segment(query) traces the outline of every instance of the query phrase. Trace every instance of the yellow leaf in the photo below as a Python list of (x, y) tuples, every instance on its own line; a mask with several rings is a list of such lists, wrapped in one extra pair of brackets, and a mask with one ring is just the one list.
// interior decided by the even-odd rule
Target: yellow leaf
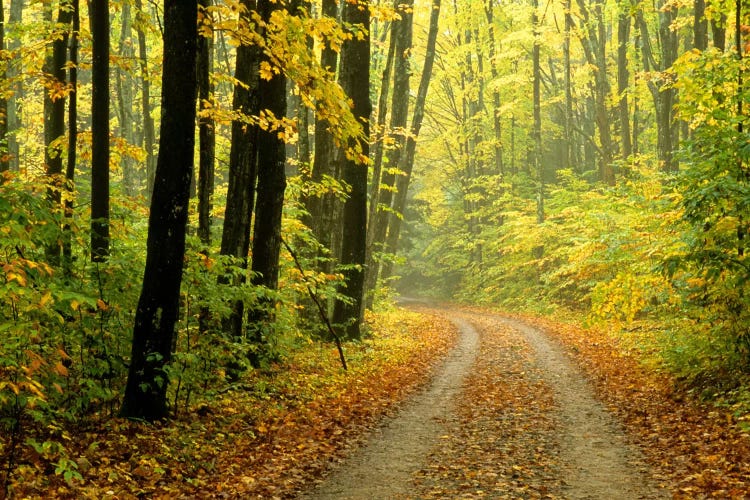
[(109, 307), (108, 306), (102, 299), (97, 299), (97, 309), (101, 311), (107, 311)]

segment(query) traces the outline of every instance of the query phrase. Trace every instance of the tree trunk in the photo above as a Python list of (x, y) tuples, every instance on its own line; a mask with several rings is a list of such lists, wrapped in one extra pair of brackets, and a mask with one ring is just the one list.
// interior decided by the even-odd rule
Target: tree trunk
[(571, 13), (572, 4), (572, 0), (565, 0), (564, 31), (564, 76), (565, 98), (564, 123), (565, 131), (566, 153), (564, 161), (567, 169), (572, 168), (574, 164), (574, 149), (577, 149), (573, 131), (573, 111), (571, 57), (571, 33), (573, 29), (573, 21)]
[[(242, 267), (246, 269), (250, 243), (250, 232), (257, 174), (257, 127), (249, 125), (240, 118), (232, 122), (227, 195), (224, 221), (220, 251), (220, 255), (231, 256), (242, 260)], [(257, 116), (259, 112), (259, 51), (257, 46), (239, 45), (236, 52), (235, 77), (239, 84), (235, 85), (233, 97), (233, 110), (244, 117)], [(223, 323), (223, 328), (238, 340), (243, 336), (242, 329), (244, 310), (243, 301), (237, 301), (232, 305), (233, 312)], [(243, 0), (245, 11), (242, 16), (242, 22), (249, 23), (256, 6), (256, 0)]]
[(65, 221), (63, 232), (63, 272), (66, 277), (70, 277), (72, 273), (72, 236), (70, 223), (73, 217), (73, 199), (75, 171), (77, 159), (78, 115), (78, 47), (80, 31), (80, 11), (79, 0), (71, 0), (72, 18), (72, 30), (69, 41), (69, 58), (70, 62), (69, 75), (69, 81), (71, 88), (71, 93), (69, 97), (68, 118), (68, 153), (66, 169), (66, 186), (68, 193), (68, 198), (65, 203), (65, 209), (64, 213)]
[(627, 46), (630, 37), (631, 23), (631, 16), (629, 10), (624, 10), (619, 13), (618, 20), (618, 49), (617, 54), (618, 74), (618, 86), (620, 131), (622, 150), (622, 157), (627, 161), (632, 154), (632, 148), (630, 124), (630, 115), (627, 92), (629, 88), (629, 82), (630, 76), (627, 57)]
[[(8, 123), (8, 98), (4, 95), (0, 95), (0, 173), (10, 170), (10, 165), (8, 147), (8, 134), (9, 130)], [(0, 1), (0, 50), (5, 50), (5, 9)], [(6, 82), (8, 77), (7, 65), (3, 65), (2, 73), (0, 76)], [(3, 181), (2, 176), (0, 176), (0, 182)]]
[[(198, 37), (197, 62), (197, 78), (199, 107), (201, 114), (198, 119), (199, 135), (199, 168), (197, 189), (198, 193), (198, 237), (203, 245), (202, 254), (208, 256), (211, 243), (211, 235), (215, 169), (215, 123), (210, 113), (214, 89), (210, 81), (213, 59), (213, 29), (209, 36), (200, 33)], [(204, 333), (209, 329), (210, 311), (207, 307), (201, 307), (198, 319), (200, 333)], [(210, 14), (207, 10), (212, 4), (212, 0), (199, 0), (199, 11), (202, 19), (209, 19), (210, 27)]]
[(606, 27), (604, 21), (603, 0), (595, 0), (594, 7), (594, 20), (590, 17), (588, 9), (583, 0), (578, 0), (578, 5), (582, 15), (582, 29), (581, 42), (587, 62), (595, 67), (593, 89), (594, 118), (599, 135), (600, 144), (599, 149), (599, 177), (602, 182), (613, 186), (615, 179), (612, 163), (612, 153), (613, 149), (610, 126), (609, 112), (607, 105), (610, 89), (607, 74), (606, 43)]
[(154, 122), (151, 112), (150, 84), (148, 64), (148, 55), (146, 41), (146, 34), (143, 27), (146, 22), (145, 15), (143, 11), (142, 0), (135, 0), (137, 22), (136, 27), (138, 37), (139, 55), (138, 57), (139, 61), (141, 77), (141, 106), (143, 125), (143, 147), (146, 153), (146, 196), (150, 199), (153, 188), (154, 178), (156, 165), (154, 152), (155, 138)]
[[(369, 32), (370, 26), (370, 15), (367, 6), (348, 2), (344, 4), (342, 19), (347, 25), (355, 27), (365, 36), (344, 41), (341, 51), (341, 82), (344, 90), (353, 101), (353, 114), (363, 126), (363, 135), (358, 145), (360, 149), (359, 155), (342, 155), (342, 178), (351, 188), (343, 210), (343, 236), (341, 250), (341, 264), (345, 266), (343, 286), (339, 288), (339, 293), (348, 298), (348, 303), (342, 300), (335, 301), (333, 321), (345, 327), (346, 337), (355, 339), (361, 337), (361, 320), (363, 311), (364, 271), (366, 248), (367, 198), (367, 159), (369, 155), (369, 121), (371, 110), (369, 90), (370, 46)], [(350, 148), (356, 144), (349, 144)]]
[(110, 37), (109, 24), (109, 0), (91, 0), (89, 5), (92, 30), (92, 151), (91, 220), (91, 258), (93, 262), (104, 262), (109, 254), (109, 162), (110, 152), (109, 135), (110, 131), (109, 114), (109, 41)]
[[(21, 125), (20, 108), (20, 99), (23, 95), (23, 82), (20, 77), (20, 70), (11, 64), (6, 74), (11, 84), (12, 95), (8, 99), (7, 117), (8, 131), (10, 134), (8, 138), (8, 146), (9, 166), (11, 170), (18, 171), (20, 168), (20, 149), (16, 134)], [(17, 27), (22, 21), (22, 16), (24, 0), (11, 0), (7, 26), (12, 27)], [(19, 57), (21, 45), (20, 35), (16, 34), (17, 35), (8, 41), (8, 49), (12, 57)]]
[[(285, 165), (286, 161), (285, 142), (279, 130), (272, 123), (267, 129), (261, 128), (258, 132), (258, 181), (252, 256), (253, 284), (272, 290), (278, 289), (279, 262), (281, 243), (281, 229), (284, 195), (286, 186)], [(273, 302), (267, 299), (262, 299), (249, 311), (248, 320), (252, 346), (251, 361), (254, 366), (258, 366), (271, 332)], [(286, 114), (286, 80), (282, 73), (274, 73), (270, 80), (261, 79), (258, 88), (260, 99), (260, 110), (269, 112), (279, 119)], [(283, 8), (280, 4), (267, 0), (258, 0), (258, 9), (262, 19), (267, 23), (274, 12)], [(261, 63), (274, 64), (264, 54)]]
[[(51, 186), (47, 195), (49, 200), (55, 208), (59, 208), (61, 200), (63, 158), (60, 147), (54, 145), (55, 141), (65, 134), (65, 98), (58, 96), (51, 97), (48, 90), (62, 88), (66, 82), (65, 68), (68, 34), (68, 25), (72, 19), (71, 12), (67, 9), (62, 8), (58, 11), (56, 31), (63, 30), (62, 35), (53, 41), (46, 57), (44, 70), (48, 79), (44, 94), (44, 133), (46, 174), (49, 178)], [(50, 242), (46, 250), (47, 260), (53, 265), (59, 264), (61, 248), (58, 242)]]
[[(412, 49), (413, 27), (413, 0), (397, 0), (401, 18), (393, 23), (392, 28), (394, 35), (392, 42), (395, 46), (394, 83), (393, 88), (391, 118), (389, 126), (393, 146), (388, 152), (387, 170), (383, 172), (381, 179), (373, 177), (373, 190), (375, 196), (371, 197), (371, 204), (376, 205), (374, 210), (371, 206), (370, 213), (375, 216), (369, 220), (368, 233), (368, 251), (365, 292), (373, 292), (377, 284), (380, 264), (376, 254), (385, 250), (387, 232), (393, 209), (392, 204), (397, 178), (395, 169), (401, 169), (403, 156), (405, 150), (409, 103), (410, 85), (409, 81), (411, 72), (409, 61)], [(369, 308), (372, 304), (372, 293), (366, 301)]]
[(544, 205), (544, 168), (542, 160), (541, 119), (541, 94), (540, 41), (538, 9), (538, 0), (533, 0), (532, 25), (534, 32), (534, 39), (532, 53), (533, 75), (533, 123), (532, 136), (534, 143), (534, 170), (537, 174), (538, 178), (537, 207), (537, 223), (543, 223), (545, 218)]
[[(211, 102), (213, 98), (213, 87), (210, 81), (210, 74), (212, 70), (213, 30), (210, 36), (203, 35), (198, 37), (198, 56), (197, 73), (199, 108), (201, 112), (199, 119), (199, 163), (198, 186), (198, 236), (206, 249), (211, 243), (211, 217), (214, 188), (215, 153), (215, 123), (209, 111), (212, 107)], [(207, 18), (211, 14), (206, 10), (212, 5), (212, 0), (199, 0), (201, 15)]]
[[(416, 99), (415, 101), (410, 133), (407, 139), (402, 169), (404, 173), (397, 179), (397, 189), (394, 201), (394, 209), (399, 213), (404, 213), (406, 206), (409, 185), (413, 169), (416, 149), (416, 142), (420, 132), (425, 113), (425, 107), (436, 54), (436, 45), (439, 28), (439, 19), (441, 7), (441, 0), (432, 0), (430, 22), (426, 47), (425, 59)], [(387, 238), (387, 251), (393, 253), (397, 252), (402, 220), (397, 217), (393, 217), (390, 222)], [(392, 275), (392, 262), (388, 261), (383, 266), (382, 275), (385, 280)]]
[[(130, 144), (136, 144), (133, 110), (133, 94), (135, 83), (130, 70), (123, 68), (121, 64), (115, 71), (117, 94), (117, 106), (120, 137)], [(131, 6), (129, 2), (123, 2), (120, 16), (121, 20), (120, 38), (118, 45), (118, 52), (120, 57), (127, 61), (134, 59), (135, 55), (133, 47), (130, 42), (132, 27), (132, 19)], [(133, 158), (128, 155), (122, 155), (120, 162), (123, 178), (122, 182), (123, 192), (128, 196), (135, 196), (138, 191), (138, 177)]]
[[(330, 254), (334, 252), (334, 232), (341, 230), (334, 225), (337, 201), (334, 193), (325, 193), (320, 196), (313, 195), (306, 198), (305, 202), (307, 211), (310, 215), (310, 225), (315, 238), (328, 253), (320, 268), (321, 271), (330, 273), (332, 269)], [(316, 116), (314, 127), (314, 151), (313, 164), (311, 170), (311, 180), (316, 183), (320, 183), (325, 177), (335, 177), (336, 150), (332, 134), (328, 129), (328, 123)], [(326, 42), (321, 53), (321, 66), (333, 75), (337, 73), (338, 53)], [(338, 19), (338, 0), (323, 0), (321, 16), (333, 19)]]
[(726, 35), (727, 15), (723, 13), (718, 14), (718, 19), (711, 19), (711, 28), (713, 43), (714, 46), (721, 51), (726, 51)]
[(493, 106), (492, 111), (493, 120), (494, 140), (493, 146), (494, 152), (495, 174), (504, 177), (502, 134), (502, 123), (500, 111), (501, 102), (499, 90), (496, 81), (499, 76), (496, 58), (496, 43), (494, 20), (494, 1), (488, 0), (485, 10), (488, 26), (488, 39), (490, 72), (494, 87), (492, 93), (492, 102)]
[(136, 312), (128, 379), (120, 416), (151, 421), (166, 418), (168, 411), (166, 396), (169, 380), (165, 367), (170, 363), (176, 322), (178, 318), (180, 289), (185, 248), (185, 239), (190, 187), (194, 160), (196, 101), (197, 0), (164, 0), (164, 51), (162, 85), (162, 112), (160, 136), (160, 151), (169, 153), (159, 155), (156, 172), (149, 222), (146, 266), (141, 294)]
[[(374, 143), (372, 175), (372, 180), (370, 190), (370, 205), (368, 215), (369, 224), (368, 228), (368, 264), (372, 250), (374, 222), (377, 216), (381, 183), (383, 160), (385, 149), (386, 126), (388, 111), (388, 101), (390, 94), (393, 67), (396, 51), (399, 19), (391, 23), (389, 46), (382, 75), (376, 115), (377, 121), (374, 133), (375, 137)], [(368, 269), (368, 277), (371, 269)], [(397, 5), (399, 0), (395, 0)], [(369, 284), (366, 289), (370, 289)]]
[(705, 0), (694, 0), (694, 13), (693, 36), (693, 47), (701, 51), (705, 51), (708, 45), (708, 23), (705, 14), (706, 5)]

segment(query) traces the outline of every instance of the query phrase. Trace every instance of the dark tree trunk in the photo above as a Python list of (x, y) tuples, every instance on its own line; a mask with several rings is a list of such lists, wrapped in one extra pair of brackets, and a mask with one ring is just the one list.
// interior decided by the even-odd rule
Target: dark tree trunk
[[(278, 130), (272, 125), (267, 129), (259, 129), (258, 134), (258, 180), (252, 253), (252, 283), (275, 291), (278, 287), (279, 262), (281, 243), (281, 227), (284, 196), (286, 185), (285, 166), (286, 158), (284, 141)], [(258, 366), (270, 333), (273, 306), (269, 300), (262, 300), (249, 311), (248, 320), (250, 333), (250, 340), (253, 345), (251, 360), (254, 366)], [(275, 117), (283, 117), (286, 111), (286, 80), (283, 74), (276, 74), (269, 80), (261, 79), (258, 88), (260, 99), (260, 109), (270, 111)], [(282, 9), (281, 5), (270, 0), (258, 0), (258, 9), (262, 19), (267, 23), (273, 12)], [(262, 61), (273, 64), (264, 54)]]
[[(210, 36), (198, 36), (198, 57), (197, 74), (199, 106), (202, 114), (199, 119), (199, 163), (198, 186), (198, 236), (205, 247), (211, 245), (211, 216), (214, 187), (215, 153), (215, 123), (209, 113), (213, 91), (213, 87), (210, 82), (210, 74), (212, 70), (213, 31)], [(200, 8), (206, 18), (211, 15), (205, 10), (211, 6), (212, 0), (199, 0)]]
[(196, 102), (197, 0), (164, 0), (164, 46), (160, 142), (160, 154), (158, 159), (149, 222), (147, 245), (147, 258), (142, 291), (136, 312), (131, 360), (121, 413), (123, 417), (144, 419), (150, 421), (166, 418), (168, 411), (166, 394), (169, 381), (165, 366), (170, 363), (179, 307), (179, 296), (185, 250), (185, 239), (190, 186), (194, 161)]
[(65, 203), (65, 218), (63, 246), (63, 273), (70, 278), (72, 271), (72, 245), (71, 222), (73, 215), (73, 197), (75, 172), (77, 159), (78, 115), (78, 49), (80, 26), (80, 11), (79, 0), (71, 0), (72, 18), (72, 30), (69, 41), (69, 58), (70, 62), (69, 75), (69, 82), (72, 90), (69, 97), (68, 118), (68, 152), (66, 170), (66, 186), (69, 196)]
[(371, 110), (369, 90), (370, 56), (370, 16), (368, 7), (346, 2), (343, 8), (342, 20), (350, 26), (356, 26), (365, 36), (345, 41), (341, 50), (341, 82), (344, 90), (353, 101), (353, 114), (363, 126), (363, 138), (359, 141), (360, 159), (342, 154), (342, 178), (351, 188), (343, 210), (343, 234), (341, 250), (341, 264), (347, 266), (344, 271), (344, 283), (339, 292), (349, 299), (349, 303), (339, 300), (335, 303), (333, 316), (334, 322), (345, 326), (346, 337), (355, 339), (361, 337), (360, 325), (363, 312), (364, 270), (366, 251), (367, 195), (367, 169), (366, 160), (369, 155), (369, 121)]
[[(305, 201), (307, 210), (310, 215), (310, 223), (313, 234), (323, 249), (328, 250), (328, 258), (334, 251), (334, 232), (341, 230), (334, 225), (337, 201), (335, 196), (331, 193), (326, 193), (321, 196), (309, 196)], [(316, 116), (314, 127), (314, 155), (311, 176), (313, 182), (320, 183), (326, 176), (335, 178), (336, 150), (332, 134), (328, 129), (328, 125), (326, 121)], [(330, 72), (333, 77), (337, 73), (338, 53), (326, 42), (321, 52), (321, 66)], [(322, 0), (322, 16), (338, 20), (338, 0)], [(323, 261), (320, 271), (330, 272), (332, 268), (330, 258)]]
[(150, 199), (153, 188), (154, 178), (156, 166), (156, 159), (154, 154), (155, 138), (154, 120), (151, 114), (151, 107), (150, 84), (148, 64), (148, 55), (146, 41), (146, 34), (143, 27), (145, 22), (145, 14), (143, 11), (142, 0), (135, 0), (137, 22), (136, 26), (138, 38), (139, 53), (138, 57), (139, 61), (141, 77), (141, 108), (143, 124), (143, 147), (146, 153), (146, 195)]
[(726, 35), (727, 15), (723, 13), (718, 15), (718, 19), (712, 19), (711, 24), (711, 28), (713, 43), (714, 47), (715, 47), (722, 51), (726, 51)]
[[(425, 59), (414, 108), (410, 132), (406, 145), (403, 163), (403, 170), (404, 174), (397, 179), (397, 190), (394, 201), (394, 209), (400, 213), (405, 211), (409, 185), (414, 163), (417, 139), (420, 133), (425, 113), (425, 106), (433, 69), (436, 52), (436, 45), (439, 28), (439, 18), (441, 7), (441, 0), (433, 0), (427, 41)], [(397, 251), (402, 220), (395, 216), (389, 224), (389, 229), (387, 237), (387, 250), (393, 254)], [(392, 263), (389, 261), (384, 264), (382, 272), (383, 278), (387, 280), (392, 274)]]
[(91, 259), (95, 262), (104, 262), (109, 254), (109, 161), (110, 153), (109, 134), (110, 130), (109, 115), (109, 42), (110, 38), (109, 25), (109, 0), (92, 0), (89, 5), (92, 30), (92, 160), (91, 211)]
[[(199, 108), (202, 113), (198, 120), (199, 130), (199, 168), (197, 189), (198, 193), (198, 236), (203, 246), (202, 253), (208, 257), (211, 241), (211, 233), (215, 170), (215, 123), (209, 112), (214, 89), (210, 81), (210, 74), (212, 70), (213, 36), (213, 30), (209, 36), (203, 34), (198, 36), (197, 71), (197, 77)], [(210, 315), (210, 310), (203, 306), (199, 312), (199, 332), (204, 333), (208, 330)], [(210, 19), (210, 14), (206, 9), (211, 6), (213, 0), (199, 0), (199, 7), (204, 19)]]
[[(257, 128), (238, 119), (232, 122), (227, 195), (224, 221), (220, 251), (221, 255), (232, 256), (242, 260), (243, 268), (247, 268), (247, 259), (249, 251), (251, 223), (257, 174)], [(233, 109), (244, 117), (257, 116), (259, 112), (259, 52), (256, 46), (241, 45), (237, 48), (235, 70), (235, 78), (242, 84), (235, 85), (233, 99)], [(236, 301), (232, 307), (233, 311), (222, 327), (236, 338), (242, 337), (242, 328), (244, 312), (244, 305), (242, 301)], [(242, 0), (247, 12), (243, 16), (243, 22), (250, 22), (250, 13), (255, 10), (256, 4), (255, 0)]]
[(708, 22), (705, 16), (705, 11), (706, 5), (705, 0), (694, 0), (694, 14), (693, 37), (693, 47), (701, 51), (705, 51), (708, 45)]
[[(48, 192), (48, 198), (55, 208), (59, 208), (61, 200), (63, 158), (59, 146), (54, 150), (53, 143), (65, 134), (65, 107), (66, 99), (60, 96), (50, 97), (50, 93), (45, 88), (44, 97), (44, 133), (46, 173), (50, 178), (51, 187)], [(63, 34), (52, 42), (45, 61), (45, 72), (48, 79), (47, 85), (54, 88), (65, 85), (66, 81), (65, 69), (68, 35), (68, 25), (73, 17), (68, 9), (61, 8), (58, 12), (56, 30), (63, 29)], [(59, 265), (61, 248), (58, 242), (50, 242), (46, 250), (47, 258), (52, 265)]]
[[(387, 232), (393, 209), (392, 203), (397, 177), (394, 169), (401, 169), (405, 150), (409, 103), (411, 69), (409, 62), (412, 46), (413, 24), (413, 0), (397, 0), (401, 18), (393, 23), (392, 28), (394, 36), (392, 41), (395, 47), (394, 83), (393, 88), (391, 116), (389, 127), (393, 147), (388, 152), (388, 168), (379, 179), (373, 176), (373, 185), (378, 188), (371, 191), (376, 195), (371, 198), (371, 204), (376, 205), (376, 209), (370, 208), (370, 213), (375, 215), (369, 220), (368, 233), (368, 251), (365, 292), (371, 292), (376, 288), (380, 265), (375, 253), (385, 251)], [(366, 303), (371, 306), (372, 302), (371, 293)]]

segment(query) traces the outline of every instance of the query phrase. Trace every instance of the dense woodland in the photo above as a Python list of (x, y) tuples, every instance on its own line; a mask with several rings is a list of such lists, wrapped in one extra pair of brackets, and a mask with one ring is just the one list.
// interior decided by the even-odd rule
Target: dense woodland
[(568, 317), (608, 328), (654, 368), (670, 373), (681, 388), (729, 409), (740, 426), (750, 426), (750, 317), (746, 247), (750, 225), (750, 143), (745, 123), (750, 11), (743, 3), (706, 0), (575, 0), (512, 2), (497, 0), (145, 0), (7, 0), (0, 4), (0, 347), (0, 474), (6, 493), (17, 478), (48, 463), (65, 481), (76, 482), (84, 471), (68, 452), (71, 430), (106, 425), (120, 417), (152, 422), (210, 409), (228, 391), (251, 387), (256, 373), (281, 372), (298, 350), (320, 345), (333, 349), (341, 370), (372, 336), (371, 310), (387, 309), (394, 292)]

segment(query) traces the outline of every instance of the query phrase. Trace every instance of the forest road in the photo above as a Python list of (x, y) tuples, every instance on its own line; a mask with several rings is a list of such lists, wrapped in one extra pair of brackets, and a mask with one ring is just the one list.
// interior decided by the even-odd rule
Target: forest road
[(589, 383), (560, 346), (540, 331), (514, 319), (454, 309), (433, 310), (418, 306), (420, 310), (449, 318), (461, 330), (458, 342), (426, 386), (402, 405), (399, 411), (370, 435), (367, 442), (336, 466), (325, 479), (301, 498), (312, 499), (472, 498), (654, 499), (672, 497), (657, 487), (639, 450), (630, 444), (621, 426), (597, 399)]

